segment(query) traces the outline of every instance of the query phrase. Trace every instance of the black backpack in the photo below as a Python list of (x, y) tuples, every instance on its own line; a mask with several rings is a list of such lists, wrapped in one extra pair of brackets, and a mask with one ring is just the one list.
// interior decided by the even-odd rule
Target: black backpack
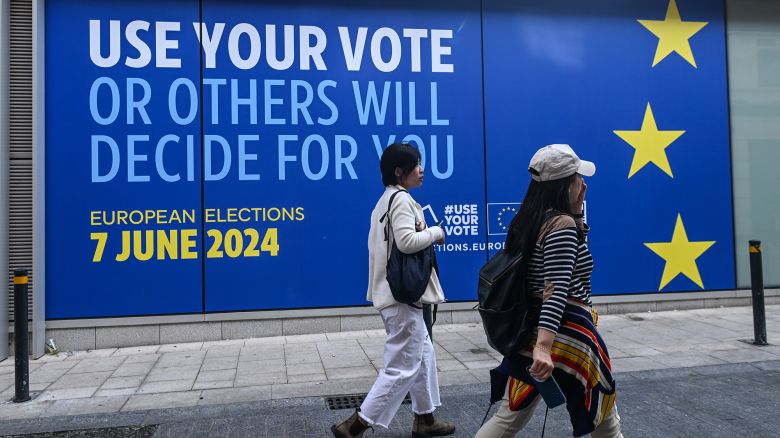
[[(526, 277), (527, 267), (522, 253), (514, 255), (501, 250), (490, 259), (479, 271), (478, 298), (478, 308), (489, 345), (504, 356), (515, 356), (522, 348), (526, 347), (538, 323), (541, 310), (541, 300), (528, 296)], [(545, 222), (556, 216), (566, 214), (558, 212), (551, 212), (545, 216)]]
[[(405, 254), (399, 250), (394, 239), (392, 246), (388, 253), (386, 278), (389, 284), (394, 300), (400, 303), (411, 304), (418, 302), (424, 294), (430, 279), (435, 262), (435, 257), (433, 245), (412, 254)], [(379, 221), (383, 222), (387, 219), (385, 226), (385, 241), (389, 240), (389, 234), (392, 230), (390, 220), (390, 211), (394, 198), (401, 192), (409, 193), (405, 190), (399, 190), (392, 194), (389, 201), (387, 211)]]
[(492, 257), (479, 271), (478, 298), (479, 302), (478, 308), (489, 345), (505, 356), (515, 356), (520, 350), (526, 346), (534, 330), (537, 326), (541, 303), (531, 303), (526, 291), (526, 285), (525, 276), (526, 268), (522, 254), (513, 255), (502, 250)]

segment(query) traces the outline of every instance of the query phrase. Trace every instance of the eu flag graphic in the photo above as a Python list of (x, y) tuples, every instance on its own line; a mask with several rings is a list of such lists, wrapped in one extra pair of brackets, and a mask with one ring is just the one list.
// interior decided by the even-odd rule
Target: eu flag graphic
[(488, 203), (488, 234), (491, 236), (501, 236), (506, 235), (511, 221), (519, 210), (521, 204), (516, 202), (514, 203)]
[(551, 143), (569, 143), (582, 158), (596, 162), (597, 173), (587, 181), (589, 240), (595, 261), (592, 287), (595, 294), (640, 293), (731, 289), (735, 287), (724, 17), (724, 3), (719, 0), (597, 0), (585, 2), (572, 0), (530, 1), (486, 0), (484, 18), (485, 97), (488, 185), (488, 203), (511, 199), (522, 200), (528, 182), (527, 163), (538, 148)]

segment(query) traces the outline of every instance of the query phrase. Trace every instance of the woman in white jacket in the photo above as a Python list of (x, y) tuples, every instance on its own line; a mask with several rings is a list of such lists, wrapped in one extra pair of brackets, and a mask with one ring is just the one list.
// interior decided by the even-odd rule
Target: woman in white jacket
[[(426, 227), (421, 206), (407, 193), (410, 189), (419, 187), (424, 183), (419, 151), (408, 144), (393, 144), (385, 150), (380, 160), (380, 168), (385, 191), (378, 201), (372, 213), (368, 240), (369, 256), (369, 281), (367, 297), (379, 311), (387, 334), (384, 350), (384, 366), (360, 408), (353, 415), (330, 427), (337, 438), (361, 437), (366, 429), (374, 425), (387, 428), (406, 395), (410, 393), (414, 415), (412, 434), (419, 437), (452, 435), (455, 429), (454, 424), (434, 418), (433, 413), (440, 403), (435, 354), (423, 317), (422, 303), (433, 304), (445, 301), (438, 276), (434, 269), (420, 304), (414, 306), (395, 302), (386, 278), (388, 251), (394, 241), (401, 252), (410, 254), (444, 241), (444, 231), (438, 226)], [(385, 240), (385, 216), (391, 196), (400, 191), (395, 197), (389, 215), (391, 227)]]

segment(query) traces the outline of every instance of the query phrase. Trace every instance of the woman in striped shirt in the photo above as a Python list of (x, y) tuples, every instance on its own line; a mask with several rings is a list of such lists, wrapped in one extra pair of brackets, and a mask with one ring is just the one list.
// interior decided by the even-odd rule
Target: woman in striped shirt
[(506, 241), (506, 251), (515, 254), (522, 252), (527, 255), (526, 270), (527, 290), (533, 300), (541, 302), (538, 327), (528, 346), (516, 357), (505, 357), (501, 365), (491, 373), (492, 400), (502, 399), (497, 413), (477, 432), (476, 438), (515, 436), (530, 419), (540, 397), (530, 378), (545, 380), (553, 376), (566, 397), (574, 436), (591, 435), (598, 438), (621, 437), (620, 420), (615, 403), (615, 388), (607, 348), (597, 330), (597, 315), (591, 307), (591, 292), (590, 279), (593, 263), (586, 239), (588, 227), (583, 221), (586, 186), (583, 177), (595, 174), (595, 164), (579, 159), (570, 146), (557, 144), (543, 147), (532, 158), (529, 168), (532, 179), (521, 207), (510, 226)]

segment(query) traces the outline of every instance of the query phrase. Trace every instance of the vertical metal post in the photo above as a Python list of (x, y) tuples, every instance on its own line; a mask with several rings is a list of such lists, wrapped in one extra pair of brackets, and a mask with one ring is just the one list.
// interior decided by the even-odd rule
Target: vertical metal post
[(754, 345), (768, 345), (767, 338), (765, 312), (763, 276), (761, 249), (761, 241), (749, 241), (749, 250), (752, 290), (753, 319), (754, 321)]
[(33, 335), (32, 354), (35, 359), (45, 355), (45, 310), (46, 306), (45, 243), (45, 123), (45, 0), (32, 0), (33, 4), (32, 15), (32, 55), (33, 79), (32, 83), (33, 93), (33, 143), (32, 147), (33, 155), (33, 274), (34, 278), (33, 291), (32, 333)]
[(8, 237), (9, 233), (8, 227), (9, 217), (9, 171), (10, 139), (9, 135), (10, 65), (10, 0), (0, 0), (0, 286), (0, 327), (0, 362), (8, 357), (9, 336), (8, 329), (8, 315), (9, 307), (7, 297), (8, 289), (7, 285), (9, 269), (8, 265), (9, 241)]
[(14, 273), (14, 305), (15, 313), (14, 324), (15, 346), (15, 395), (14, 402), (18, 403), (30, 400), (29, 387), (29, 338), (27, 314), (28, 312), (28, 284), (29, 286), (28, 274), (26, 270), (16, 270)]

